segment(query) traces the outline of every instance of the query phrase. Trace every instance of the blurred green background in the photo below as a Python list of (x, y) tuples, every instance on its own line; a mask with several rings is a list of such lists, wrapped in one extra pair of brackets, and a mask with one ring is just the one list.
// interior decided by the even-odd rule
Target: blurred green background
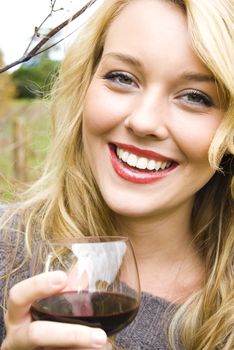
[[(57, 73), (59, 62), (51, 60), (46, 53), (33, 59), (28, 63), (22, 65), (12, 72), (0, 73), (0, 202), (8, 202), (14, 199), (14, 191), (17, 191), (26, 184), (33, 182), (38, 176), (47, 152), (50, 136), (50, 126), (49, 103), (46, 97), (49, 93), (53, 82)], [(0, 67), (5, 66), (0, 52)]]

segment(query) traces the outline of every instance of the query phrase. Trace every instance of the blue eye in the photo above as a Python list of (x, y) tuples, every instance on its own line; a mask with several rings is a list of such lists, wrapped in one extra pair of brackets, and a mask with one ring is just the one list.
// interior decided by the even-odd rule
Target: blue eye
[(120, 85), (129, 86), (136, 86), (136, 84), (131, 75), (123, 72), (115, 71), (114, 72), (110, 72), (105, 75), (104, 78), (104, 79), (109, 80), (116, 84)]
[(186, 92), (185, 94), (181, 96), (183, 100), (184, 101), (189, 104), (194, 105), (209, 107), (215, 106), (214, 105), (214, 103), (212, 99), (207, 95), (201, 92), (196, 90), (191, 90), (193, 91)]

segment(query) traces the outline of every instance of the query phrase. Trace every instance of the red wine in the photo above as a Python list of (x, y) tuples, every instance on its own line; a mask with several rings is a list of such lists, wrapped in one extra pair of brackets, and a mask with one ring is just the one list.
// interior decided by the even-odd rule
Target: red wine
[(43, 320), (87, 325), (93, 327), (101, 327), (107, 334), (109, 336), (121, 330), (133, 320), (137, 313), (139, 306), (137, 300), (132, 297), (123, 294), (103, 292), (96, 292), (92, 293), (86, 292), (65, 292), (60, 294), (39, 300), (31, 306), (31, 312), (33, 320)]

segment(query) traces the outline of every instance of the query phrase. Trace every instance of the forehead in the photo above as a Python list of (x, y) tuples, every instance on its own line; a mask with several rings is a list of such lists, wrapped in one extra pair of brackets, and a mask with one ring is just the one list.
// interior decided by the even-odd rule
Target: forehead
[(172, 66), (175, 69), (181, 69), (183, 65), (188, 69), (192, 68), (196, 70), (207, 72), (207, 69), (193, 51), (188, 30), (186, 14), (182, 8), (170, 1), (160, 0), (134, 0), (127, 4), (113, 21), (108, 29), (104, 46), (103, 56), (110, 52), (119, 52), (133, 55), (143, 62), (150, 69), (157, 61), (165, 59), (165, 63)]
[(143, 45), (145, 42), (140, 40), (148, 38), (151, 39), (161, 38), (162, 32), (157, 29), (163, 29), (163, 34), (168, 36), (168, 40), (172, 38), (177, 42), (182, 37), (188, 39), (187, 23), (185, 13), (181, 8), (170, 1), (160, 0), (133, 0), (125, 6), (111, 24), (107, 32), (106, 41), (106, 46), (111, 42), (113, 44), (119, 40), (121, 45), (121, 42), (128, 41), (130, 45), (132, 39), (137, 37), (139, 42)]

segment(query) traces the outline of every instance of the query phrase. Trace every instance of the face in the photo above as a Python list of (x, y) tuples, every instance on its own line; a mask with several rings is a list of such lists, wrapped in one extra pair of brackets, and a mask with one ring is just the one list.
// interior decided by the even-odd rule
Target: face
[(195, 193), (209, 181), (213, 173), (208, 161), (208, 149), (217, 128), (223, 116), (219, 103), (217, 88), (210, 72), (202, 63), (192, 50), (187, 29), (186, 17), (182, 10), (169, 2), (160, 1), (138, 0), (127, 5), (111, 25), (107, 33), (103, 54), (88, 90), (85, 101), (83, 120), (84, 149), (93, 173), (104, 199), (109, 207), (116, 213), (129, 217), (154, 217), (162, 213), (168, 213), (192, 207)]

